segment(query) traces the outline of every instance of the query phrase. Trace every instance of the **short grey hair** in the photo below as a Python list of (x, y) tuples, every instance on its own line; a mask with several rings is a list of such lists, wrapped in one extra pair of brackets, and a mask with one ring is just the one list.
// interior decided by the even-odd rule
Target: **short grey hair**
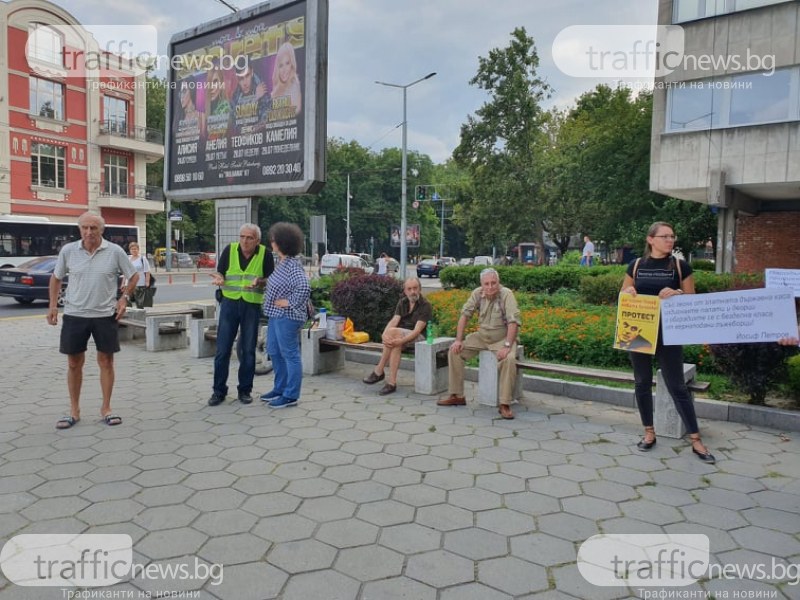
[(482, 282), (484, 278), (493, 274), (497, 279), (499, 283), (500, 280), (499, 274), (496, 269), (490, 267), (483, 269), (480, 273), (480, 281)]
[(253, 223), (245, 223), (240, 227), (239, 232), (240, 236), (245, 230), (251, 230), (255, 231), (258, 241), (262, 240), (261, 239), (261, 230), (259, 226)]
[(101, 215), (88, 211), (79, 216), (77, 223), (78, 227), (80, 227), (82, 222), (87, 218), (91, 218), (95, 219), (99, 222), (101, 231), (105, 229), (105, 221)]

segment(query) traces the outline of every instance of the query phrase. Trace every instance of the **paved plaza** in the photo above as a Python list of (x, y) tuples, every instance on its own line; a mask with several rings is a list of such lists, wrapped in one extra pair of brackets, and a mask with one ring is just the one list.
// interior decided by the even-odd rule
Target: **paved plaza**
[[(800, 564), (800, 443), (797, 435), (732, 423), (701, 421), (704, 440), (719, 459), (715, 467), (699, 462), (687, 442), (660, 437), (653, 451), (644, 455), (635, 449), (641, 430), (637, 414), (627, 409), (527, 392), (514, 421), (501, 421), (496, 410), (474, 403), (474, 384), (467, 384), (468, 407), (436, 407), (434, 398), (413, 393), (413, 374), (401, 371), (397, 393), (384, 397), (360, 381), (369, 367), (350, 363), (341, 373), (305, 378), (298, 407), (270, 411), (258, 400), (248, 407), (230, 399), (219, 407), (208, 407), (214, 359), (191, 359), (188, 349), (148, 354), (142, 341), (126, 342), (116, 360), (117, 379), (112, 407), (124, 423), (110, 428), (99, 421), (100, 392), (94, 351), (87, 353), (81, 422), (68, 431), (53, 429), (67, 408), (66, 359), (57, 352), (59, 330), (40, 317), (0, 321), (3, 390), (0, 405), (0, 540), (24, 533), (125, 533), (133, 538), (135, 564), (224, 565), (224, 578), (218, 586), (211, 578), (157, 579), (139, 577), (86, 597), (103, 598), (102, 591), (131, 592), (115, 596), (136, 598), (197, 591), (184, 597), (227, 600), (268, 599), (296, 600), (401, 599), (415, 600), (586, 599), (638, 598), (661, 588), (597, 587), (586, 582), (575, 563), (581, 542), (598, 533), (652, 534), (691, 533), (708, 535), (713, 560), (721, 565)], [(800, 586), (753, 580), (717, 578), (670, 590), (671, 598), (800, 598)], [(0, 600), (68, 598), (62, 588), (20, 587), (0, 577)], [(272, 375), (256, 377), (257, 393), (271, 389)], [(236, 365), (231, 368), (234, 393)]]

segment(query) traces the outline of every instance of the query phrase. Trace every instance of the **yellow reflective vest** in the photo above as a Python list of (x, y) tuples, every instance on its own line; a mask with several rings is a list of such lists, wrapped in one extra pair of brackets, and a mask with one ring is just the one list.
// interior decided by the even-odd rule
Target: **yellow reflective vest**
[(263, 290), (247, 290), (246, 287), (251, 285), (254, 279), (263, 277), (263, 268), (266, 249), (262, 244), (258, 246), (256, 253), (249, 263), (246, 269), (242, 270), (239, 260), (239, 243), (230, 244), (229, 265), (222, 288), (223, 297), (232, 300), (242, 299), (247, 302), (260, 305), (263, 299)]

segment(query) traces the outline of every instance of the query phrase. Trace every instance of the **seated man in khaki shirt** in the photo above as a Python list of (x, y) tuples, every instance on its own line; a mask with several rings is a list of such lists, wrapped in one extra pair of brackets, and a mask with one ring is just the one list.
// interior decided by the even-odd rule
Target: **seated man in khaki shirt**
[[(481, 287), (475, 289), (463, 307), (457, 326), (456, 339), (449, 349), (449, 380), (448, 397), (440, 399), (437, 404), (441, 406), (458, 406), (466, 404), (464, 393), (464, 377), (465, 361), (475, 356), (482, 350), (490, 350), (496, 354), (499, 365), (499, 413), (505, 419), (514, 419), (510, 405), (516, 374), (516, 340), (521, 321), (520, 313), (516, 299), (512, 291), (500, 285), (498, 272), (492, 268), (482, 270), (480, 277)], [(468, 322), (477, 310), (479, 317), (479, 330), (464, 337), (464, 333)]]

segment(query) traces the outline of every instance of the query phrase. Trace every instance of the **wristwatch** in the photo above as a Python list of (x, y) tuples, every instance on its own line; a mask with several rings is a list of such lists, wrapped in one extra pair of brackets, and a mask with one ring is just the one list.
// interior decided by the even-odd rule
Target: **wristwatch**
[(511, 342), (505, 341), (504, 343), (504, 347), (509, 348), (512, 346)]

